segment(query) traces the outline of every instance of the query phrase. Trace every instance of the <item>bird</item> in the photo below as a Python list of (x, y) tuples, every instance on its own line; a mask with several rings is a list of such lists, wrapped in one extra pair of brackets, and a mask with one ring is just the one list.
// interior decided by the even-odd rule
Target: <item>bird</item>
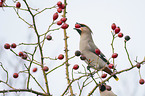
[[(80, 34), (80, 38), (79, 49), (82, 55), (86, 57), (86, 60), (85, 61), (88, 65), (89, 66), (92, 68), (97, 70), (98, 71), (102, 70), (111, 75), (113, 74), (113, 73), (109, 67), (108, 68), (108, 64), (110, 64), (108, 60), (107, 60), (105, 56), (102, 52), (98, 55), (99, 54), (96, 54), (95, 50), (98, 49), (99, 49), (95, 44), (92, 37), (92, 31), (87, 25), (79, 23), (76, 23), (80, 25), (80, 28), (73, 28)], [(112, 76), (114, 77), (117, 82), (120, 79), (115, 75)]]
[(99, 86), (100, 96), (118, 96), (111, 91), (112, 90), (107, 90), (106, 85), (105, 84), (101, 84), (101, 86)]

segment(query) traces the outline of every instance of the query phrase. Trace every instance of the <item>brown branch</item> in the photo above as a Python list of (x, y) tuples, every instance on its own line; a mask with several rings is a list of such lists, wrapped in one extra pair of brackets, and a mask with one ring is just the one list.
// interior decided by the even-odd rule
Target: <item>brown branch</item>
[[(38, 41), (38, 46), (40, 51), (41, 59), (41, 68), (43, 69), (44, 61), (43, 62), (44, 57), (43, 59), (43, 54), (41, 45), (40, 40), (40, 36), (37, 30), (35, 21), (35, 17), (31, 11), (29, 6), (26, 1), (27, 0), (23, 0), (26, 5), (29, 12), (32, 17), (33, 24), (35, 32), (37, 36), (37, 41), (38, 39), (37, 43)], [(45, 72), (46, 71), (42, 70), (45, 81), (45, 83), (46, 89), (48, 94), (50, 95), (50, 91), (49, 90), (47, 77)]]
[[(66, 64), (66, 75), (67, 83), (70, 84), (69, 88), (70, 90), (71, 96), (73, 96), (73, 90), (71, 85), (70, 82), (69, 73), (69, 69), (68, 56), (68, 45), (67, 40), (68, 38), (67, 33), (65, 28), (64, 30), (64, 34), (65, 48), (65, 60), (67, 61)], [(66, 17), (66, 8), (65, 8), (63, 12), (63, 17)], [(67, 2), (66, 1), (68, 0), (64, 0), (65, 7), (67, 6)]]
[(0, 91), (0, 93), (4, 93), (15, 92), (30, 92), (38, 95), (49, 96), (51, 95), (43, 93), (36, 91), (35, 91), (31, 89), (13, 89), (11, 90), (4, 90)]
[[(88, 96), (92, 95), (92, 94), (96, 89), (97, 87), (101, 85), (101, 84), (107, 82), (105, 81), (109, 81), (110, 78), (114, 76), (112, 75), (120, 74), (124, 72), (125, 72), (129, 71), (137, 66), (138, 65), (135, 65), (131, 67), (117, 72), (111, 75), (106, 79), (105, 80), (98, 84), (98, 86), (95, 86), (92, 91), (88, 94)], [(140, 62), (140, 64), (143, 64), (145, 61), (141, 61), (143, 62)]]

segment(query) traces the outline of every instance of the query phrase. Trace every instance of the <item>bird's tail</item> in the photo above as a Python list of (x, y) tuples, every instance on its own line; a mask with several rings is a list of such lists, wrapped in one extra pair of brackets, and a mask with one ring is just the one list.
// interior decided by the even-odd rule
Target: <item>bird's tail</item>
[(113, 75), (114, 79), (117, 81), (120, 79), (115, 75)]
[[(111, 75), (112, 75), (112, 71), (107, 67), (106, 67), (102, 70), (104, 71)], [(119, 79), (116, 75), (115, 75), (112, 76), (114, 77), (117, 82)]]

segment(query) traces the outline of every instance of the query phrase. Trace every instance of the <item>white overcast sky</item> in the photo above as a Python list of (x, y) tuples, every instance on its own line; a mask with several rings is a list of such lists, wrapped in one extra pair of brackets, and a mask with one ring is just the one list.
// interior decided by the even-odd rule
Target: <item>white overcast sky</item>
[[(112, 38), (111, 31), (111, 24), (114, 23), (121, 28), (121, 32), (125, 35), (129, 35), (131, 38), (131, 40), (127, 42), (127, 47), (130, 54), (131, 59), (135, 65), (135, 60), (138, 55), (138, 61), (144, 60), (145, 52), (145, 43), (144, 45), (145, 37), (144, 39), (145, 33), (145, 0), (68, 0), (67, 12), (67, 18), (68, 18), (67, 22), (70, 26), (67, 30), (67, 34), (70, 38), (68, 39), (69, 57), (73, 56), (75, 51), (79, 49), (79, 34), (73, 29), (76, 22), (83, 23), (89, 26), (93, 32), (93, 39), (95, 43), (106, 56), (108, 58), (110, 57), (112, 52), (111, 49), (111, 42)], [(1, 8), (0, 11), (0, 51), (3, 53), (0, 57), (0, 61), (4, 63), (7, 68), (9, 62), (7, 61), (16, 62), (18, 61), (15, 61), (20, 59), (7, 50), (3, 50), (3, 45), (6, 43), (11, 43), (15, 42), (16, 44), (24, 42), (36, 42), (36, 36), (33, 30), (28, 28), (28, 26), (21, 20), (17, 16), (13, 9), (14, 8)], [(117, 83), (113, 78), (107, 84), (111, 85), (113, 92), (120, 96), (145, 96), (145, 91), (144, 93), (145, 85), (138, 84), (140, 77), (139, 79), (138, 68), (132, 69), (134, 70), (118, 75), (120, 79)], [(50, 32), (53, 37), (53, 41), (47, 42), (44, 48), (45, 52), (44, 55), (53, 57), (57, 56), (61, 53), (65, 53), (64, 52), (63, 30), (61, 30), (54, 32)], [(48, 75), (50, 85), (50, 89), (54, 96), (59, 96), (63, 91), (66, 87), (65, 75), (65, 73), (61, 71), (66, 67), (63, 67), (59, 70), (54, 72)], [(117, 65), (117, 70), (120, 70), (131, 67), (128, 60), (124, 48), (124, 38), (117, 38), (114, 43), (115, 50), (119, 55), (115, 62)], [(56, 12), (56, 8), (51, 10), (48, 10), (41, 14), (36, 17), (37, 26), (40, 33), (44, 33), (47, 29), (49, 24), (51, 24), (52, 20), (52, 15)], [(27, 0), (32, 8), (38, 8), (42, 9), (46, 7), (50, 7), (56, 4), (58, 0)], [(64, 61), (52, 61), (48, 60), (46, 62), (49, 68), (53, 68), (58, 65)], [(75, 64), (80, 64), (80, 66), (85, 63), (81, 61), (77, 58), (70, 61), (70, 69)], [(32, 22), (30, 17), (28, 13), (19, 10), (20, 15), (24, 18), (29, 22)], [(18, 52), (21, 50), (28, 50), (28, 49), (32, 52), (33, 48), (24, 46), (14, 50)], [(142, 67), (141, 72), (142, 78), (145, 78), (145, 74), (144, 67)], [(84, 92), (82, 96), (87, 96), (86, 94), (91, 90), (85, 89), (84, 88)], [(10, 0), (9, 2), (8, 0), (5, 2), (9, 5), (16, 5)], [(75, 94), (77, 91), (77, 84), (73, 86)], [(22, 8), (26, 8), (22, 0), (18, 0), (22, 3)], [(94, 96), (98, 95), (98, 90), (94, 92)], [(89, 89), (94, 88), (93, 83)], [(55, 65), (49, 65), (49, 63), (53, 63)], [(15, 72), (13, 69), (11, 69), (12, 73)], [(0, 80), (4, 78), (0, 76)], [(37, 78), (40, 75), (36, 75)], [(33, 82), (31, 86), (34, 86)], [(56, 28), (57, 26), (52, 27)], [(80, 67), (80, 69), (84, 67)]]

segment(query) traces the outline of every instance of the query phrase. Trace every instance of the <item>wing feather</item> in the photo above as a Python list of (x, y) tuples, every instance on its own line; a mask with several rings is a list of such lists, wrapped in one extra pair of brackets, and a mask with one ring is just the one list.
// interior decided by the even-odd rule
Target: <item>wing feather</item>
[[(89, 48), (91, 52), (95, 53), (97, 55), (95, 51), (95, 49), (99, 49), (98, 48), (94, 43), (93, 41), (89, 41), (88, 43), (90, 48)], [(109, 64), (109, 62), (106, 58), (104, 54), (101, 52), (99, 56), (102, 60), (108, 64)]]

